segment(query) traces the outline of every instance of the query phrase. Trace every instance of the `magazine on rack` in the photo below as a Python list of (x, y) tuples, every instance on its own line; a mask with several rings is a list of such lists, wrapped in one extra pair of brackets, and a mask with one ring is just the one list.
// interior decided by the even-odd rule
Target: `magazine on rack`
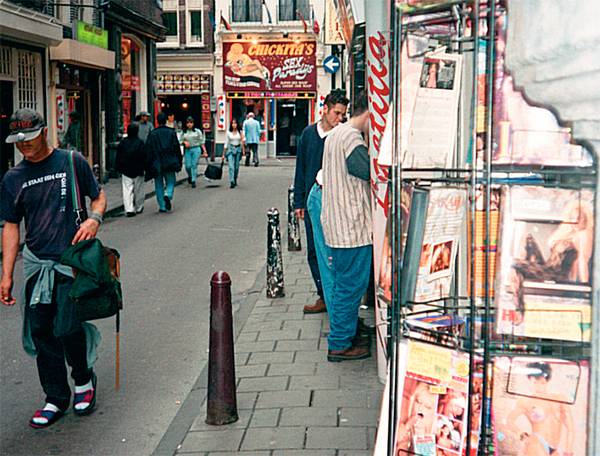
[[(471, 285), (470, 274), (473, 273), (475, 281), (475, 296), (479, 298), (485, 297), (486, 273), (485, 263), (486, 261), (486, 209), (484, 187), (478, 186), (475, 192), (475, 219), (474, 224), (468, 224), (468, 241), (470, 245), (473, 236), (471, 232), (472, 226), (474, 225), (474, 245), (475, 249), (473, 262), (470, 261), (471, 249), (468, 249), (469, 263), (472, 267), (467, 270), (469, 274), (468, 279), (469, 288)], [(489, 296), (494, 297), (494, 283), (497, 252), (497, 245), (500, 213), (500, 209), (499, 205), (501, 192), (499, 188), (493, 188), (490, 193), (489, 210), (490, 215), (488, 260), (489, 280)]]
[(465, 321), (463, 317), (456, 315), (429, 315), (427, 316), (410, 316), (406, 318), (405, 323), (409, 332), (409, 336), (413, 339), (418, 339), (438, 343), (444, 345), (448, 345), (456, 341), (456, 338), (461, 335)]
[(495, 78), (493, 94), (494, 101), (493, 116), (494, 129), (493, 160), (496, 164), (563, 166), (591, 166), (593, 162), (591, 154), (583, 147), (572, 143), (571, 129), (561, 127), (553, 113), (547, 109), (530, 105), (521, 91), (516, 90), (512, 76), (507, 72), (504, 65), (506, 41), (506, 15), (501, 15), (498, 19), (498, 38), (496, 42), (496, 55)]
[(500, 251), (496, 281), (497, 329), (498, 334), (576, 341), (589, 341), (591, 316), (591, 275), (593, 244), (593, 192), (587, 189), (577, 190), (549, 188), (533, 186), (503, 187), (501, 210), (501, 222), (504, 227), (500, 241)]
[[(377, 283), (378, 287), (377, 289), (379, 298), (389, 305), (392, 299), (392, 249), (393, 247), (392, 242), (393, 238), (392, 231), (392, 214), (390, 213), (387, 220), (387, 224), (381, 260), (379, 279)], [(401, 222), (401, 241), (399, 245), (400, 251), (398, 255), (399, 260), (398, 271), (402, 265), (403, 251), (405, 247), (410, 217), (411, 204), (414, 186), (409, 183), (404, 183), (401, 188), (401, 194), (399, 204), (399, 215)]]
[(420, 303), (443, 299), (449, 297), (454, 271), (456, 255), (464, 224), (467, 196), (466, 189), (444, 187), (433, 187), (429, 191), (413, 192), (410, 221), (406, 245), (405, 259), (401, 273), (401, 304)]
[(538, 455), (565, 455), (586, 456), (587, 420), (589, 364), (585, 361), (577, 362), (551, 358), (525, 357), (498, 357), (494, 361), (492, 411), (492, 417), (494, 441), (498, 454), (505, 456)]
[[(394, 455), (417, 454), (455, 456), (465, 455), (467, 444), (469, 373), (469, 355), (451, 349), (409, 340), (405, 349), (398, 351), (402, 355), (400, 361), (399, 393)], [(479, 438), (482, 395), (482, 384), (481, 363), (476, 360), (476, 371), (472, 377), (472, 399), (473, 409), (470, 415), (472, 428), (471, 447), (476, 450)]]
[(461, 79), (462, 56), (457, 54), (435, 53), (429, 53), (424, 59), (411, 126), (409, 131), (407, 149), (403, 155), (402, 166), (406, 168), (443, 168), (452, 167), (456, 140), (456, 130), (458, 118), (458, 107)]

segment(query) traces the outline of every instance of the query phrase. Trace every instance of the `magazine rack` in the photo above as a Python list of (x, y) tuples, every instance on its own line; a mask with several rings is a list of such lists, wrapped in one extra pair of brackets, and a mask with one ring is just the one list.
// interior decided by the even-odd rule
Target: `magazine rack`
[[(518, 446), (553, 448), (536, 429), (543, 426), (531, 417), (519, 441), (511, 442), (509, 433), (500, 431), (514, 418), (537, 407), (563, 415), (570, 414), (588, 415), (587, 427), (593, 433), (594, 397), (587, 399), (594, 382), (592, 347), (597, 345), (592, 327), (596, 294), (593, 287), (594, 230), (597, 217), (594, 208), (597, 178), (596, 159), (585, 160), (585, 150), (569, 141), (559, 144), (567, 130), (548, 134), (507, 127), (497, 114), (502, 107), (503, 56), (498, 50), (506, 11), (501, 1), (441, 1), (426, 7), (392, 7), (392, 90), (393, 110), (392, 131), (391, 204), (389, 230), (392, 276), (387, 319), (388, 328), (387, 353), (389, 369), (387, 451), (389, 455), (409, 454), (436, 455), (436, 440), (415, 437), (408, 448), (399, 449), (401, 411), (414, 406), (404, 404), (402, 385), (415, 380), (406, 380), (407, 341), (453, 351), (452, 373), (458, 363), (468, 363), (468, 410), (454, 431), (462, 427), (458, 446), (452, 447), (452, 433), (442, 433), (437, 442), (448, 441), (441, 453), (475, 455), (518, 454)], [(404, 153), (402, 125), (407, 112), (403, 112), (403, 49), (412, 33), (425, 35), (448, 48), (445, 52), (464, 56), (463, 85), (455, 130), (456, 144), (450, 166), (405, 166)], [(415, 248), (415, 225), (425, 230), (425, 223), (402, 208), (406, 185), (414, 189), (449, 188), (465, 192), (464, 209), (467, 223), (457, 248), (444, 238), (429, 248), (431, 257), (446, 247), (446, 260), (454, 263), (450, 289), (437, 298), (413, 300), (405, 295), (423, 264), (423, 233)], [(443, 394), (439, 393), (433, 430), (453, 426), (440, 412)], [(539, 247), (547, 240), (559, 244), (561, 235), (580, 250)], [(568, 154), (567, 163), (545, 157), (542, 152), (563, 146), (558, 154)], [(434, 64), (425, 61), (420, 86), (427, 89), (426, 73)], [(584, 440), (577, 450), (569, 449), (575, 454), (590, 454)], [(436, 260), (428, 259), (430, 276), (436, 274)], [(517, 252), (517, 243), (525, 257), (509, 256), (508, 251)], [(572, 428), (567, 432), (587, 434), (587, 429)], [(511, 151), (505, 149), (506, 140), (515, 146)], [(539, 204), (527, 207), (528, 202), (535, 201), (537, 193)], [(511, 322), (507, 327), (498, 322), (504, 318)], [(546, 208), (542, 207), (545, 200), (553, 203)], [(419, 394), (415, 386), (413, 397)]]

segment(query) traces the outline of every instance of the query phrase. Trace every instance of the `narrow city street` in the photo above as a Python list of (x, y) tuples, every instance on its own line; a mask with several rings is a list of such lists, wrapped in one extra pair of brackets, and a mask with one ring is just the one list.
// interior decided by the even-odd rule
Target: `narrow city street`
[[(176, 187), (172, 213), (158, 214), (155, 198), (147, 200), (144, 213), (134, 218), (119, 217), (108, 219), (101, 229), (100, 238), (107, 245), (117, 248), (122, 255), (122, 280), (125, 300), (121, 321), (121, 390), (115, 392), (115, 318), (97, 322), (103, 337), (96, 369), (98, 377), (98, 402), (96, 411), (88, 417), (78, 417), (71, 413), (49, 429), (40, 431), (29, 428), (28, 421), (35, 410), (44, 404), (44, 396), (39, 385), (34, 360), (23, 352), (20, 340), (21, 319), (19, 309), (0, 306), (0, 341), (0, 454), (13, 456), (56, 455), (147, 455), (153, 452), (207, 362), (210, 280), (213, 271), (224, 270), (231, 275), (234, 310), (251, 288), (265, 264), (267, 208), (278, 207), (282, 215), (282, 236), (285, 236), (287, 189), (293, 178), (293, 161), (274, 161), (258, 168), (241, 167), (239, 186), (231, 191), (226, 177), (216, 185), (209, 186), (201, 179), (197, 189), (190, 189), (186, 183)], [(15, 289), (21, 289), (22, 263), (18, 260)]]

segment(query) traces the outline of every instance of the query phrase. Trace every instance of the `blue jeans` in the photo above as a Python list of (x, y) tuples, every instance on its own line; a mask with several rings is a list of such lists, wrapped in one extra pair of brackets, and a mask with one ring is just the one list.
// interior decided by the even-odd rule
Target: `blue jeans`
[(330, 325), (330, 332), (328, 338), (328, 346), (330, 350), (344, 350), (350, 347), (357, 330), (358, 315), (361, 299), (367, 289), (371, 272), (372, 245), (350, 248), (331, 248), (332, 258), (332, 264), (333, 296), (328, 306)]
[(176, 180), (176, 176), (174, 171), (159, 173), (158, 175), (154, 180), (156, 197), (159, 209), (164, 210), (166, 209), (164, 200), (164, 196), (166, 196), (171, 200), (173, 199), (174, 189)]
[(322, 289), (321, 293), (328, 308), (333, 298), (332, 256), (330, 247), (326, 245), (320, 220), (322, 208), (322, 189), (315, 183), (309, 193), (306, 206), (312, 225), (312, 231), (320, 281), (320, 284)]
[(225, 155), (228, 161), (228, 168), (229, 180), (231, 184), (237, 184), (237, 180), (238, 176), (241, 157), (241, 146), (232, 146), (230, 145), (227, 150), (226, 155)]
[(185, 149), (184, 156), (184, 163), (186, 171), (192, 183), (196, 182), (197, 175), (197, 171), (198, 163), (201, 151), (200, 146)]

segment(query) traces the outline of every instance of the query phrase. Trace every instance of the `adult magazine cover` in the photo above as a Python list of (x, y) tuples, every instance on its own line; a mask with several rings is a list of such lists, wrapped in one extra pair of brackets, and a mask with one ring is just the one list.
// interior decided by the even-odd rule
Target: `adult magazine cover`
[(534, 106), (528, 102), (521, 91), (516, 89), (511, 74), (507, 72), (505, 67), (506, 27), (506, 14), (499, 16), (497, 28), (495, 76), (493, 95), (494, 106), (493, 110), (494, 138), (492, 159), (495, 164), (503, 164), (561, 166), (590, 166), (594, 163), (591, 154), (583, 147), (573, 143), (571, 129), (561, 127), (556, 117), (548, 108)]
[(456, 141), (456, 130), (458, 119), (458, 106), (461, 82), (462, 56), (458, 54), (436, 53), (431, 53), (426, 55), (423, 63), (412, 121), (408, 136), (407, 150), (402, 155), (402, 167), (407, 168), (446, 168), (452, 166)]
[(492, 416), (494, 443), (498, 455), (507, 456), (569, 455), (578, 456), (586, 456), (589, 364), (585, 361), (576, 362), (553, 358), (533, 357), (499, 357), (494, 360), (492, 407)]
[(418, 211), (412, 211), (407, 240), (405, 259), (402, 270), (401, 303), (422, 303), (449, 297), (454, 273), (456, 256), (464, 225), (466, 210), (467, 193), (466, 189), (446, 187), (432, 187), (428, 193), (426, 216), (421, 215), (419, 219), (412, 217)]
[(468, 419), (470, 414), (472, 428), (471, 441), (472, 455), (476, 454), (476, 450), (479, 438), (482, 395), (482, 384), (481, 363), (477, 362), (472, 384), (472, 414), (468, 412), (469, 370), (469, 355), (451, 349), (409, 340), (400, 363), (403, 368), (399, 380), (398, 416), (395, 445), (393, 454), (397, 456), (410, 454), (442, 456), (455, 456), (466, 455), (467, 449)]
[(502, 230), (496, 287), (497, 322), (496, 329), (499, 334), (576, 341), (590, 341), (590, 301), (594, 222), (593, 213), (593, 192), (587, 189), (576, 190), (525, 186), (503, 187), (501, 207), (502, 226), (511, 228)]

